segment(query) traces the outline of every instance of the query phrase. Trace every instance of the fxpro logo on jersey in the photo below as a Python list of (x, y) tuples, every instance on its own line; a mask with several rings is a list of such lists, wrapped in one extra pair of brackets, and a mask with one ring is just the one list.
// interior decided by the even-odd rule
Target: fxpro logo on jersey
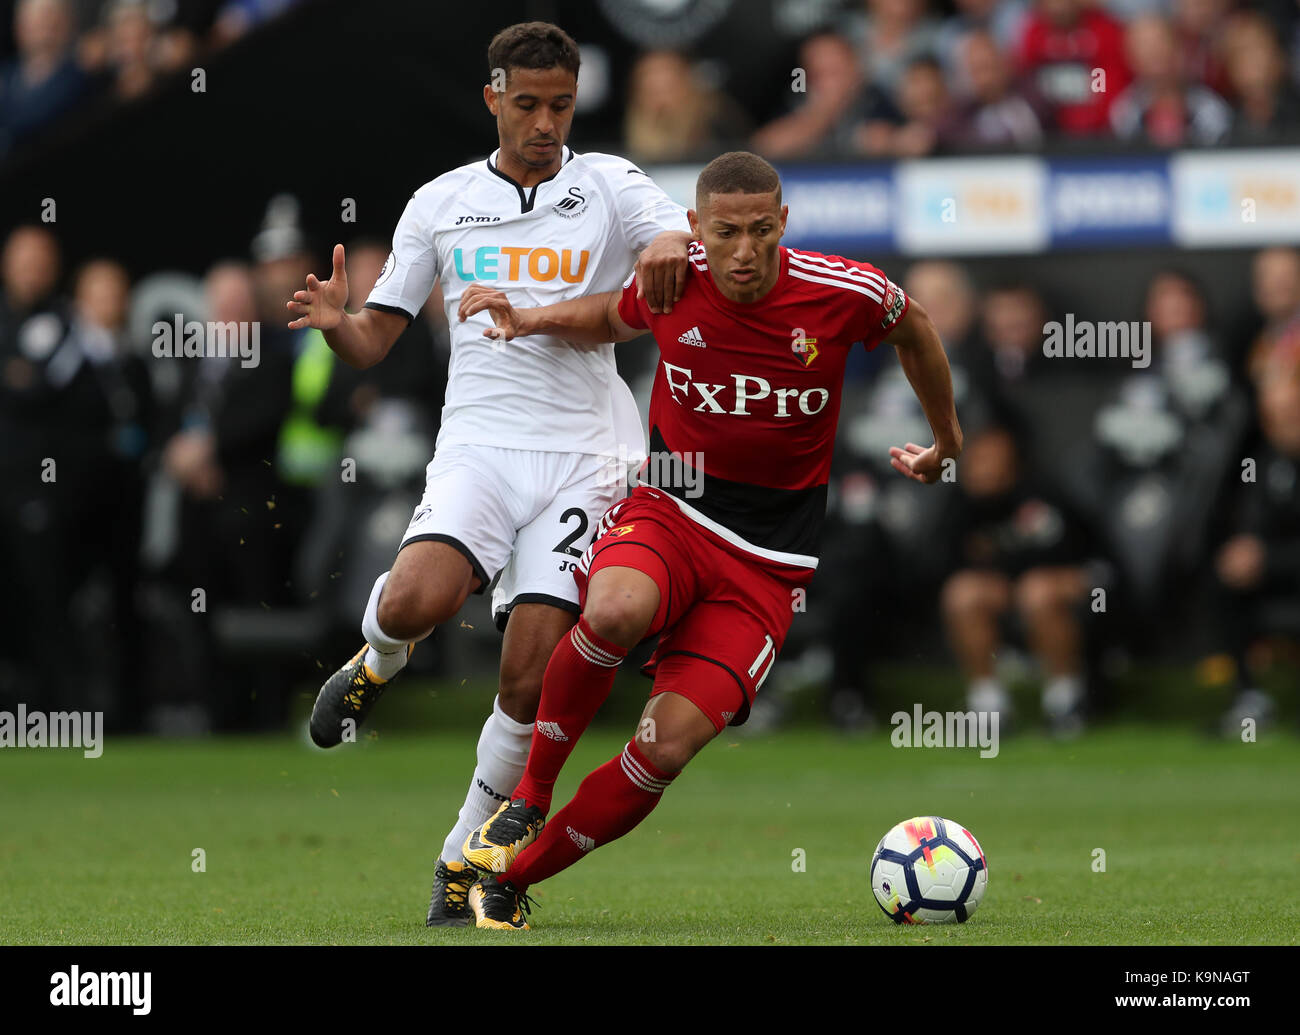
[(456, 273), (463, 281), (521, 281), (548, 282), (558, 278), (566, 283), (578, 284), (583, 282), (591, 254), (586, 250), (539, 248), (508, 246), (484, 246), (476, 249), (453, 248), (453, 262)]
[(741, 416), (750, 416), (749, 404), (770, 399), (765, 405), (778, 419), (794, 416), (795, 410), (807, 416), (815, 416), (825, 408), (830, 398), (830, 389), (819, 387), (802, 389), (796, 388), (775, 387), (766, 378), (750, 375), (732, 374), (732, 385), (695, 382), (691, 370), (663, 361), (665, 379), (675, 402), (688, 405), (698, 399), (693, 411)]

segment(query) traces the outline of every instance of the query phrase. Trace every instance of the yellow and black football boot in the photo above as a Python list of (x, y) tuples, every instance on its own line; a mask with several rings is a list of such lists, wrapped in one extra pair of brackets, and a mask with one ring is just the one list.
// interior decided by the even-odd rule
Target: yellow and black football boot
[(529, 805), (521, 798), (502, 804), (496, 813), (468, 835), (461, 851), (467, 862), (481, 872), (501, 874), (507, 871), (522, 850), (534, 841), (545, 825), (545, 817), (540, 809)]
[(445, 862), (439, 858), (436, 864), (431, 900), (426, 920), (426, 927), (445, 926), (467, 926), (472, 918), (467, 903), (470, 886), (479, 879), (474, 868), (459, 861)]
[[(314, 743), (323, 748), (335, 746), (343, 740), (347, 721), (352, 721), (351, 732), (355, 733), (364, 722), (370, 710), (391, 682), (378, 679), (365, 663), (365, 656), (370, 644), (365, 644), (355, 656), (328, 679), (321, 689), (314, 705), (310, 721), (310, 734)], [(407, 658), (413, 651), (414, 644), (407, 644)]]
[(525, 918), (530, 912), (532, 901), (526, 894), (517, 890), (510, 882), (501, 880), (496, 874), (486, 874), (471, 886), (468, 898), (469, 906), (478, 928), (509, 930), (530, 930)]

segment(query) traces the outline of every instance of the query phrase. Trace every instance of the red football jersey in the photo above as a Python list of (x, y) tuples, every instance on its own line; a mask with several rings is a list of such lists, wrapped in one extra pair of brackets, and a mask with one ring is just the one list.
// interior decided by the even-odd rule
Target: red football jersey
[(650, 456), (639, 479), (672, 495), (687, 514), (735, 544), (768, 559), (815, 567), (848, 349), (861, 342), (871, 350), (901, 321), (910, 304), (902, 290), (871, 264), (782, 246), (778, 281), (763, 299), (745, 305), (726, 298), (714, 285), (702, 244), (695, 242), (689, 248), (689, 272), (683, 296), (668, 315), (650, 313), (632, 277), (620, 298), (619, 315), (628, 326), (651, 330), (661, 350), (650, 407)]

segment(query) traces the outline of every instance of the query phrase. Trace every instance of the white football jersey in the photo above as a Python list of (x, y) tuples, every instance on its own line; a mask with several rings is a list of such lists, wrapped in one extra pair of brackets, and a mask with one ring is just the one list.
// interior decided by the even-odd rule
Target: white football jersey
[(506, 344), (482, 336), (493, 320), (487, 311), (460, 323), (456, 311), (465, 288), (476, 281), (504, 290), (516, 307), (536, 307), (620, 288), (632, 270), (638, 253), (664, 230), (690, 230), (685, 213), (648, 176), (624, 158), (603, 154), (576, 154), (566, 147), (559, 172), (535, 186), (524, 188), (496, 168), (497, 154), (441, 175), (415, 191), (394, 233), (392, 252), (365, 305), (413, 317), (424, 306), (436, 279), (440, 278), (452, 343), (447, 392), (437, 445), (478, 444), (521, 449), (623, 456), (637, 464), (645, 453), (644, 433), (632, 393), (616, 372), (612, 343), (583, 353), (550, 336), (519, 337)]

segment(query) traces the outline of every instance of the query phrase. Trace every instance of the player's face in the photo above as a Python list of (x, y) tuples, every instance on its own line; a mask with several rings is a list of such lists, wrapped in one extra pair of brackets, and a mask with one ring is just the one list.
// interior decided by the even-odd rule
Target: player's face
[(547, 69), (511, 68), (508, 73), (504, 91), (496, 93), (490, 83), (484, 87), (485, 101), (497, 120), (501, 155), (498, 163), (502, 170), (526, 185), (528, 179), (534, 183), (559, 169), (562, 158), (562, 149), (570, 130), (577, 87), (576, 76), (559, 66)]
[(785, 229), (788, 206), (778, 205), (778, 194), (774, 191), (764, 194), (711, 194), (698, 211), (690, 211), (688, 215), (694, 234), (704, 245), (710, 270), (719, 290), (732, 301), (751, 302), (760, 299), (775, 285), (780, 269), (779, 244)]

